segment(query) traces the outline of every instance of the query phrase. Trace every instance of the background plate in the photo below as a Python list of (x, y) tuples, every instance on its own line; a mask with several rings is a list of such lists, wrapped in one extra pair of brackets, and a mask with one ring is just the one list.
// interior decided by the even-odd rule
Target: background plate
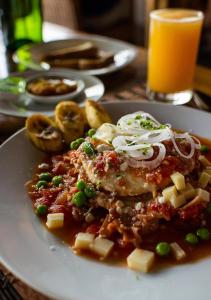
[[(32, 101), (27, 98), (18, 95), (14, 95), (0, 92), (0, 112), (7, 115), (21, 117), (27, 117), (35, 113), (43, 113), (51, 116), (56, 104), (42, 104)], [(102, 81), (94, 76), (87, 75), (80, 72), (75, 71), (68, 69), (55, 69), (57, 73), (61, 76), (65, 76), (80, 79), (84, 82), (85, 86), (84, 90), (79, 96), (73, 99), (78, 103), (82, 104), (86, 98), (90, 98), (97, 101), (103, 96), (105, 90)], [(15, 73), (11, 73), (11, 76), (19, 76), (27, 78), (38, 74), (42, 75), (46, 71), (26, 71), (28, 72)]]
[[(186, 299), (197, 300), (209, 300), (211, 292), (210, 280), (211, 272), (211, 259), (209, 258), (190, 264), (180, 265), (163, 270), (159, 272), (147, 274), (139, 274), (126, 268), (101, 263), (74, 255), (67, 245), (47, 231), (33, 212), (31, 202), (26, 193), (24, 186), (25, 182), (31, 178), (34, 166), (42, 159), (43, 154), (34, 148), (25, 136), (25, 131), (20, 131), (0, 147), (0, 174), (1, 178), (0, 185), (1, 194), (0, 203), (0, 260), (17, 276), (32, 287), (50, 296), (60, 300), (108, 300), (112, 299), (119, 300), (170, 300)], [(127, 113), (143, 110), (153, 114), (160, 122), (171, 123), (174, 127), (186, 130), (191, 130), (196, 134), (210, 139), (211, 118), (210, 114), (185, 107), (154, 103), (130, 102), (120, 103), (109, 103), (104, 105), (111, 114), (114, 120)], [(51, 245), (55, 245), (55, 251), (50, 250)]]
[(73, 34), (73, 38), (64, 40), (53, 41), (45, 43), (36, 44), (28, 46), (25, 46), (18, 50), (14, 56), (15, 62), (19, 62), (29, 68), (34, 69), (42, 69), (40, 61), (44, 54), (54, 49), (60, 49), (69, 46), (76, 41), (80, 40), (87, 41), (92, 41), (94, 45), (95, 45), (101, 49), (107, 51), (114, 53), (114, 63), (113, 63), (106, 67), (97, 69), (84, 70), (78, 71), (90, 75), (103, 75), (111, 73), (120, 69), (124, 67), (134, 60), (138, 52), (138, 48), (128, 43), (114, 39), (97, 35), (87, 34)]

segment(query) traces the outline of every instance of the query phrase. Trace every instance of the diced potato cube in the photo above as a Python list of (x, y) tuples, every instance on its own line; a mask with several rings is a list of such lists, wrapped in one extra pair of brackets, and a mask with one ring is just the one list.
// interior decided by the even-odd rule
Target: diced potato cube
[(103, 258), (107, 256), (109, 256), (108, 255), (112, 249), (114, 245), (114, 242), (107, 239), (102, 238), (98, 237), (90, 244), (90, 250), (97, 254), (101, 257)]
[(186, 254), (184, 250), (180, 247), (178, 243), (175, 242), (170, 244), (172, 252), (176, 260), (179, 261), (185, 258), (186, 256)]
[(211, 163), (205, 156), (201, 155), (200, 154), (199, 159), (200, 161), (204, 167), (211, 166)]
[(94, 240), (94, 234), (80, 232), (80, 233), (77, 234), (75, 241), (74, 248), (77, 249), (89, 249), (91, 244)]
[(170, 176), (173, 182), (176, 187), (176, 189), (180, 191), (181, 190), (185, 189), (185, 179), (184, 175), (178, 172), (173, 173), (171, 176)]
[(177, 195), (177, 190), (175, 186), (170, 186), (166, 188), (162, 191), (163, 198), (164, 196), (165, 201), (171, 201), (169, 200), (173, 197), (176, 197)]
[(207, 168), (203, 171), (210, 175), (209, 183), (211, 184), (211, 168), (207, 167), (209, 168)]
[(211, 175), (211, 168), (207, 168), (204, 170), (207, 174)]
[(186, 203), (186, 199), (182, 193), (181, 195), (175, 196), (177, 197), (173, 196), (170, 200), (171, 205), (175, 208), (177, 208), (185, 204)]
[(195, 197), (196, 193), (196, 191), (190, 183), (188, 183), (187, 182), (186, 187), (182, 192), (181, 194), (184, 195), (184, 196), (186, 200), (193, 199)]
[(46, 224), (49, 229), (54, 229), (63, 227), (64, 223), (64, 213), (51, 213), (53, 214), (48, 214), (47, 216), (47, 220)]
[(200, 189), (196, 189), (196, 193), (199, 198), (207, 202), (210, 200), (210, 193), (207, 191), (203, 189), (199, 188)]
[(199, 183), (200, 187), (205, 188), (209, 182), (211, 176), (207, 173), (208, 172), (203, 171), (200, 176), (198, 183)]
[(158, 198), (157, 199), (160, 204), (162, 204), (166, 202), (163, 196), (158, 196)]
[(136, 248), (127, 258), (127, 264), (129, 268), (134, 269), (138, 271), (144, 272), (148, 272), (154, 263), (155, 255), (153, 252), (146, 250)]

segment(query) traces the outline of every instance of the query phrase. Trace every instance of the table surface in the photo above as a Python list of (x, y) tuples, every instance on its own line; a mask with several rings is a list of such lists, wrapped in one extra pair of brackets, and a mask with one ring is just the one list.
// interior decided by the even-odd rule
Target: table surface
[[(140, 48), (136, 60), (132, 62), (129, 66), (122, 70), (107, 76), (101, 78), (105, 86), (105, 95), (101, 101), (122, 101), (130, 99), (147, 99), (145, 92), (144, 84), (146, 75), (146, 49)], [(24, 300), (43, 300), (50, 299), (36, 292), (19, 280), (9, 272), (4, 266), (0, 265), (0, 268), (9, 280), (17, 290), (20, 294)], [(4, 140), (14, 132), (18, 129), (24, 126), (24, 119), (17, 118), (0, 115), (0, 143)], [(72, 31), (66, 28), (54, 24), (44, 23), (44, 40), (47, 41), (55, 39), (60, 39), (67, 38), (71, 37)], [(0, 77), (7, 76), (8, 72), (8, 64), (0, 64)], [(0, 48), (0, 61), (3, 62), (3, 53)], [(190, 105), (194, 106), (194, 103), (190, 103)], [(6, 63), (6, 59), (4, 62)], [(1, 291), (1, 284), (0, 289)]]

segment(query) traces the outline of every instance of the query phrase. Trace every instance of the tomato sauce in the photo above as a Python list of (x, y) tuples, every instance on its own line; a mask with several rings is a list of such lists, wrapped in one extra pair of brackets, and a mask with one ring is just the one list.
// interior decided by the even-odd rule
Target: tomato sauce
[[(189, 226), (181, 228), (176, 222), (164, 222), (160, 226), (158, 230), (143, 237), (141, 248), (148, 250), (155, 251), (156, 244), (163, 241), (171, 243), (176, 241), (186, 253), (186, 258), (180, 262), (183, 264), (186, 263), (192, 263), (211, 256), (211, 214), (206, 213), (204, 227), (208, 228), (210, 232), (210, 240), (206, 241), (199, 241), (199, 243), (195, 245), (188, 244), (185, 240), (185, 236), (187, 233), (194, 232), (199, 228), (194, 225), (193, 227)], [(74, 245), (75, 237), (78, 232), (82, 232), (97, 233), (99, 229), (98, 221), (89, 225), (75, 222), (73, 223), (66, 223), (64, 228), (53, 231), (55, 235), (59, 237), (71, 247)], [(110, 256), (106, 259), (106, 263), (110, 263), (113, 265), (125, 265), (127, 256), (129, 255), (134, 248), (134, 246), (130, 244), (125, 245), (120, 236), (116, 234), (111, 238), (115, 241), (115, 245)], [(172, 255), (162, 258), (157, 255), (154, 270), (172, 265), (177, 265), (178, 263)], [(201, 142), (209, 148), (209, 153), (204, 154), (211, 162), (211, 141), (200, 138)], [(94, 254), (84, 251), (82, 255), (92, 259), (99, 259)]]

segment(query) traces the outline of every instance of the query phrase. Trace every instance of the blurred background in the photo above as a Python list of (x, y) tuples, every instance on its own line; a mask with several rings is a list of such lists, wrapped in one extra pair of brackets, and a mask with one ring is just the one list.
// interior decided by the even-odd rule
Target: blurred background
[(43, 12), (43, 17), (45, 21), (54, 23), (73, 29), (112, 37), (127, 41), (137, 45), (147, 47), (148, 28), (149, 20), (149, 12), (154, 9), (173, 7), (190, 8), (204, 11), (205, 19), (200, 47), (198, 63), (211, 67), (211, 0), (99, 0), (42, 0)]
[[(112, 37), (122, 40), (147, 48), (149, 20), (149, 13), (151, 10), (170, 7), (174, 7), (189, 8), (203, 11), (205, 16), (199, 54), (198, 63), (206, 66), (211, 67), (211, 0), (99, 0), (5, 0), (0, 0), (0, 25), (4, 34), (4, 43), (11, 42), (6, 48), (13, 51), (27, 42), (33, 42), (46, 41), (58, 38), (56, 34), (58, 30), (51, 30), (51, 37), (49, 34), (41, 36), (42, 21), (44, 24), (43, 29), (45, 29), (45, 24), (55, 24), (63, 28), (63, 31), (68, 30), (80, 31)], [(24, 39), (21, 39), (17, 36), (25, 34)], [(1, 39), (0, 35), (0, 46), (2, 46)]]

